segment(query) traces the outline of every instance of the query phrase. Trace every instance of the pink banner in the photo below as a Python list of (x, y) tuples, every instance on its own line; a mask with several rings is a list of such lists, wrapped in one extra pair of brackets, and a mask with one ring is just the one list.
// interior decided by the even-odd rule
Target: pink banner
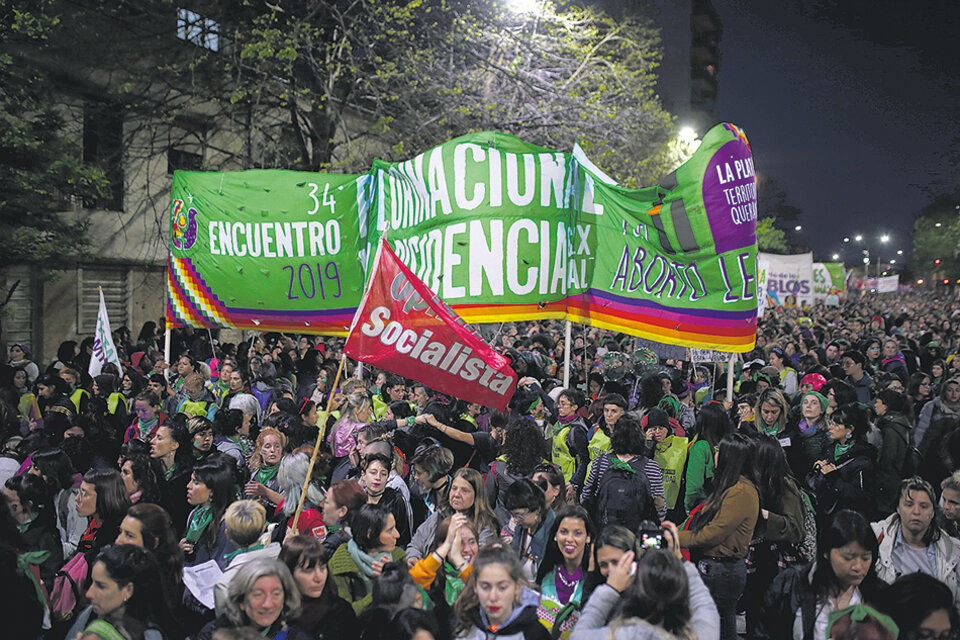
[(433, 389), (470, 402), (476, 402), (502, 410), (506, 408), (517, 382), (517, 376), (510, 366), (509, 360), (486, 345), (449, 306), (445, 303), (398, 258), (386, 241), (382, 240), (373, 263), (368, 287), (354, 317), (344, 351), (347, 355), (357, 360), (423, 383)]

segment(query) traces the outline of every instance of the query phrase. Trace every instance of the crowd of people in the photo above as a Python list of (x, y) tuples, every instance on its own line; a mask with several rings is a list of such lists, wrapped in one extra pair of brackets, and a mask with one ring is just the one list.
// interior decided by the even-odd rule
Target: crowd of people
[[(122, 367), (107, 364), (93, 379), (87, 374), (93, 340), (63, 342), (52, 363), (38, 362), (27, 344), (13, 344), (0, 374), (0, 476), (6, 508), (0, 508), (0, 607), (7, 637), (54, 640), (295, 639), (366, 640), (733, 639), (960, 639), (960, 301), (907, 294), (851, 297), (840, 307), (769, 308), (759, 323), (755, 350), (729, 364), (668, 359), (627, 335), (581, 326), (564, 345), (562, 321), (503, 323), (490, 343), (509, 358), (520, 382), (504, 412), (448, 396), (418, 382), (343, 359), (343, 339), (263, 333), (234, 345), (220, 341), (215, 331), (174, 330), (169, 364), (161, 351), (162, 329), (148, 322), (135, 339), (124, 327), (114, 333)], [(569, 385), (560, 382), (567, 348), (573, 361)]]

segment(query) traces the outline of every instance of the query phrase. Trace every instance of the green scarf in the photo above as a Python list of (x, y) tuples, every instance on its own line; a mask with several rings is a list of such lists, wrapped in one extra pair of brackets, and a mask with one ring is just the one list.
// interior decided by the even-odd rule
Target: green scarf
[(834, 451), (834, 460), (836, 461), (843, 455), (853, 447), (854, 442), (852, 441), (846, 444), (842, 444), (836, 443)]
[(452, 606), (464, 588), (464, 581), (460, 577), (460, 572), (455, 569), (449, 562), (444, 562), (443, 568), (445, 579), (445, 597), (448, 604)]
[(43, 588), (39, 583), (34, 573), (29, 569), (30, 565), (34, 565), (38, 567), (47, 560), (50, 554), (48, 551), (31, 551), (17, 555), (17, 572), (27, 577), (33, 585), (38, 597), (38, 601), (42, 603), (47, 601), (47, 596)]
[(269, 484), (277, 475), (279, 468), (279, 462), (271, 466), (266, 466), (262, 465), (257, 471), (256, 478), (259, 483), (263, 485)]
[(358, 568), (359, 575), (366, 588), (368, 593), (372, 587), (372, 582), (375, 576), (372, 564), (376, 561), (389, 562), (392, 558), (390, 554), (382, 552), (375, 557), (369, 555), (359, 548), (355, 540), (351, 538), (347, 543), (347, 549), (350, 556)]
[(206, 505), (196, 507), (191, 513), (188, 519), (188, 527), (185, 536), (186, 541), (191, 544), (196, 544), (199, 539), (213, 518), (212, 506)]
[(250, 451), (250, 445), (249, 441), (239, 436), (227, 436), (226, 439), (240, 446), (242, 454), (245, 458), (249, 455)]
[(175, 462), (169, 468), (164, 471), (165, 480), (170, 481), (177, 470), (177, 466)]
[(610, 470), (618, 469), (634, 474), (636, 473), (636, 470), (631, 467), (628, 463), (623, 461), (615, 455), (611, 455), (610, 460)]
[(264, 543), (258, 542), (250, 546), (239, 549), (227, 554), (224, 556), (225, 560), (229, 563), (233, 558), (240, 554), (255, 551), (264, 548)]
[(33, 521), (38, 517), (39, 513), (33, 515), (30, 519), (25, 522), (21, 523), (17, 523), (17, 528), (21, 534), (26, 533)]
[(84, 631), (84, 633), (88, 632), (106, 640), (124, 640), (124, 636), (114, 627), (109, 623), (102, 619), (97, 619), (90, 623)]

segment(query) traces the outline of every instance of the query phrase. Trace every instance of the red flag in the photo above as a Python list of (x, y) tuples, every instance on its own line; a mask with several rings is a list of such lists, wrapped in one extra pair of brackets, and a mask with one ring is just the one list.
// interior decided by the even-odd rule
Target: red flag
[(431, 388), (467, 401), (476, 402), (502, 410), (506, 408), (517, 382), (517, 375), (510, 366), (508, 359), (485, 344), (450, 307), (446, 304), (398, 258), (386, 241), (382, 239), (372, 266), (369, 284), (354, 317), (344, 351), (352, 358), (426, 384)]

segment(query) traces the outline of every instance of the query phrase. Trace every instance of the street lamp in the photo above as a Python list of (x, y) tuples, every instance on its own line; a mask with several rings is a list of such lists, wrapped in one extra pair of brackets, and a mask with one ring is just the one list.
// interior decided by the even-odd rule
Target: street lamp
[(516, 13), (524, 14), (529, 13), (535, 13), (539, 8), (540, 3), (539, 0), (510, 0), (507, 4), (510, 9)]
[(854, 239), (858, 242), (860, 242), (863, 240), (863, 236), (861, 234), (857, 234)]
[(840, 258), (839, 254), (835, 253), (832, 256), (832, 260), (836, 261), (837, 260)]
[(848, 243), (850, 242), (850, 238), (848, 237), (844, 237), (843, 240), (844, 243)]
[(888, 234), (885, 234), (880, 237), (880, 241), (883, 243), (887, 243), (889, 241), (890, 237)]
[(899, 250), (895, 253), (897, 253), (897, 255), (903, 255), (903, 250)]
[(796, 232), (800, 232), (802, 230), (802, 226), (800, 225), (796, 225), (794, 229)]

